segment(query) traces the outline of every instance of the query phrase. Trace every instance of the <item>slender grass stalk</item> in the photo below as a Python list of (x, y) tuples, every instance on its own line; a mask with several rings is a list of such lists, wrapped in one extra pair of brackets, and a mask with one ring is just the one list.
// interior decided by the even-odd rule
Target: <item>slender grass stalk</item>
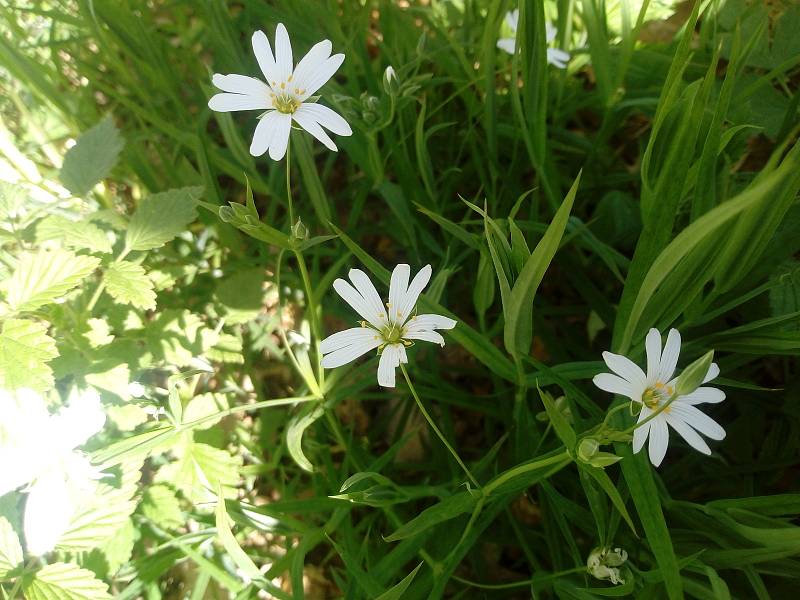
[(477, 480), (473, 475), (455, 450), (438, 427), (436, 425), (419, 397), (404, 365), (401, 362), (400, 368), (419, 409), (430, 426), (453, 457), (465, 473), (473, 485), (479, 488), (481, 487)]

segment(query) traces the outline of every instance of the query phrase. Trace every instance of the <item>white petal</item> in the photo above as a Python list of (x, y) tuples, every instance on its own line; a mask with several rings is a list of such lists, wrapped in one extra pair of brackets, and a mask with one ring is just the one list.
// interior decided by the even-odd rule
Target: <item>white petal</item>
[(292, 50), (287, 30), (283, 24), (279, 23), (276, 28), (275, 49), (275, 61), (277, 69), (279, 82), (286, 82), (288, 78), (292, 73), (293, 65)]
[(515, 38), (502, 38), (497, 41), (497, 47), (502, 50), (512, 55), (515, 53), (516, 43)]
[(627, 357), (609, 352), (603, 352), (602, 356), (608, 367), (615, 373), (632, 384), (638, 387), (646, 388), (646, 380), (644, 372), (634, 363)]
[(666, 382), (670, 381), (677, 365), (681, 344), (681, 338), (679, 332), (675, 329), (670, 329), (660, 361), (659, 374), (657, 380), (662, 382)]
[(219, 112), (227, 112), (249, 110), (264, 110), (271, 106), (267, 97), (259, 97), (241, 94), (225, 93), (220, 93), (211, 97), (208, 102), (208, 106), (213, 110)]
[(323, 40), (313, 46), (299, 62), (293, 71), (292, 89), (306, 90), (308, 82), (312, 80), (314, 73), (322, 67), (324, 63), (330, 56), (332, 49), (332, 43), (328, 40)]
[(519, 13), (519, 9), (515, 9), (507, 12), (505, 16), (505, 22), (512, 30), (516, 32), (518, 27)]
[(716, 440), (723, 440), (726, 434), (724, 429), (710, 417), (702, 412), (694, 406), (685, 404), (678, 399), (670, 405), (669, 410), (692, 427), (707, 437)]
[(272, 160), (279, 161), (285, 156), (287, 149), (291, 132), (291, 127), (292, 119), (290, 114), (284, 114), (274, 110), (278, 117), (275, 123), (269, 146), (269, 155)]
[(74, 514), (74, 506), (66, 485), (64, 474), (57, 469), (53, 469), (37, 479), (30, 489), (26, 499), (24, 519), (24, 531), (28, 553), (37, 556), (45, 554), (53, 550), (58, 541), (67, 529)]
[(386, 309), (381, 298), (372, 282), (367, 274), (359, 269), (352, 269), (348, 272), (348, 276), (356, 289), (364, 299), (373, 315), (382, 326), (388, 324)]
[(395, 369), (399, 366), (401, 358), (401, 353), (404, 353), (403, 345), (397, 344), (393, 344), (385, 347), (380, 357), (377, 376), (379, 385), (386, 387), (395, 387)]
[(657, 329), (651, 328), (646, 336), (645, 345), (647, 361), (647, 371), (646, 375), (648, 383), (652, 384), (657, 381), (661, 360), (661, 335)]
[(593, 379), (593, 383), (599, 388), (610, 393), (622, 395), (636, 401), (641, 401), (641, 393), (637, 394), (631, 383), (616, 375), (608, 373), (602, 373), (597, 375)]
[(263, 31), (256, 31), (252, 37), (252, 43), (254, 54), (267, 82), (277, 82), (280, 73), (277, 69), (272, 51), (267, 37)]
[(344, 347), (364, 342), (375, 337), (378, 333), (371, 328), (365, 327), (357, 327), (344, 330), (333, 334), (324, 339), (320, 344), (319, 349), (323, 354), (327, 354)]
[(68, 405), (64, 407), (50, 419), (51, 435), (57, 442), (59, 448), (67, 452), (85, 444), (87, 440), (102, 430), (106, 420), (106, 416), (98, 393), (93, 390), (85, 390), (73, 394)]
[(356, 343), (339, 349), (324, 356), (320, 362), (322, 368), (330, 369), (338, 367), (351, 362), (366, 353), (378, 347), (381, 343), (381, 339), (374, 339), (379, 336), (372, 336), (371, 338), (360, 341)]
[(411, 332), (438, 329), (453, 329), (458, 322), (446, 316), (434, 314), (422, 314), (411, 317), (407, 322), (405, 328), (406, 332)]
[(657, 467), (661, 464), (668, 448), (669, 434), (667, 423), (662, 414), (650, 421), (649, 442), (648, 448), (650, 461), (653, 465)]
[(718, 403), (724, 400), (726, 396), (722, 390), (710, 387), (700, 387), (690, 394), (680, 397), (679, 402), (690, 405), (695, 405), (705, 403), (709, 403), (713, 404)]
[(344, 54), (337, 54), (332, 56), (325, 61), (316, 69), (312, 72), (305, 83), (305, 91), (300, 95), (300, 99), (304, 100), (311, 96), (331, 78), (341, 65), (345, 58)]
[(338, 151), (337, 147), (333, 141), (323, 129), (316, 120), (313, 114), (305, 108), (311, 105), (301, 105), (299, 109), (292, 115), (293, 119), (306, 131), (332, 151)]
[(437, 332), (430, 330), (419, 330), (412, 332), (405, 332), (403, 336), (404, 339), (427, 341), (438, 344), (444, 348), (445, 342), (444, 338)]
[(558, 32), (557, 28), (547, 21), (545, 24), (546, 36), (546, 42), (552, 42), (556, 37)]
[(272, 91), (270, 87), (261, 80), (252, 77), (235, 74), (222, 75), (224, 74), (214, 74), (212, 78), (212, 83), (224, 92), (228, 92), (256, 97), (262, 96), (268, 98)]
[(397, 264), (392, 272), (389, 289), (389, 305), (390, 313), (400, 307), (400, 305), (407, 292), (410, 275), (410, 266), (407, 264)]
[(393, 307), (392, 313), (395, 319), (399, 322), (404, 323), (408, 318), (415, 306), (422, 291), (427, 285), (431, 278), (432, 270), (431, 265), (425, 265), (416, 275), (412, 280), (405, 295), (400, 301), (396, 311)]
[(377, 314), (370, 307), (370, 305), (354, 287), (348, 282), (339, 278), (334, 281), (333, 286), (335, 290), (362, 318), (366, 320), (377, 329), (381, 329), (386, 321), (379, 319)]
[(567, 52), (560, 49), (552, 48), (548, 48), (546, 52), (546, 58), (548, 63), (562, 69), (566, 68), (567, 64), (570, 59), (570, 54)]
[(696, 431), (670, 411), (666, 416), (667, 422), (689, 445), (703, 454), (710, 455), (711, 451), (706, 442), (698, 435)]
[[(638, 427), (634, 430), (634, 434), (632, 448), (634, 453), (638, 453), (643, 448), (644, 444), (647, 439), (650, 429), (651, 422), (650, 421)], [(638, 419), (637, 424), (643, 421), (650, 415), (652, 411), (646, 407), (643, 406)]]
[(408, 364), (408, 358), (406, 353), (406, 349), (404, 345), (399, 345), (398, 348), (399, 353), (400, 357), (400, 362), (404, 364)]
[(716, 363), (712, 363), (710, 366), (708, 371), (702, 383), (706, 383), (713, 380), (719, 375), (720, 371), (719, 367)]
[(298, 111), (302, 111), (311, 116), (321, 125), (335, 134), (346, 136), (352, 135), (352, 130), (347, 122), (337, 113), (328, 107), (315, 103), (304, 103)]
[(278, 129), (278, 125), (281, 115), (278, 111), (271, 111), (259, 119), (255, 130), (249, 151), (252, 156), (261, 156), (268, 150)]

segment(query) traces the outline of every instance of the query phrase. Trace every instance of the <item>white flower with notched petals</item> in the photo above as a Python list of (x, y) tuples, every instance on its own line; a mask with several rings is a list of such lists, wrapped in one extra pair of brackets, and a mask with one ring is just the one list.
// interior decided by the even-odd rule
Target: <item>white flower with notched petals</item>
[[(626, 357), (608, 352), (603, 353), (604, 361), (614, 374), (605, 373), (595, 376), (593, 380), (596, 386), (605, 391), (625, 396), (642, 405), (638, 421), (643, 422), (673, 396), (677, 377), (673, 377), (680, 353), (681, 339), (678, 330), (671, 329), (662, 353), (661, 336), (658, 330), (652, 328), (646, 337), (647, 373)], [(668, 426), (673, 428), (687, 443), (700, 452), (710, 455), (711, 449), (697, 432), (715, 440), (722, 440), (725, 436), (724, 429), (695, 406), (704, 403), (718, 403), (725, 399), (725, 393), (717, 388), (701, 386), (689, 394), (676, 397), (661, 413), (634, 430), (633, 451), (639, 453), (649, 436), (649, 457), (654, 466), (660, 465), (667, 451), (669, 436)], [(719, 368), (716, 363), (712, 363), (703, 381), (707, 383), (719, 375)]]
[(287, 31), (283, 24), (277, 24), (274, 56), (266, 34), (257, 30), (252, 37), (253, 51), (267, 82), (248, 76), (233, 74), (228, 75), (214, 74), (211, 82), (223, 92), (213, 96), (207, 104), (211, 109), (220, 112), (251, 110), (267, 110), (259, 118), (249, 152), (254, 156), (260, 156), (268, 151), (273, 160), (281, 160), (286, 153), (293, 121), (331, 150), (338, 151), (336, 146), (323, 127), (338, 135), (348, 136), (352, 134), (350, 126), (340, 115), (327, 107), (316, 103), (311, 96), (332, 77), (344, 60), (344, 54), (331, 55), (332, 45), (328, 39), (314, 45), (297, 65), (293, 65), (292, 49)]
[(0, 390), (0, 412), (3, 416), (0, 429), (0, 496), (24, 486), (27, 493), (23, 526), (28, 553), (32, 555), (41, 555), (52, 551), (66, 530), (94, 480), (100, 477), (100, 473), (77, 448), (102, 429), (106, 419), (99, 396), (91, 391), (73, 395), (69, 403), (54, 414), (49, 413), (42, 397), (28, 389), (10, 393)]
[[(498, 48), (508, 53), (514, 55), (516, 48), (516, 33), (518, 28), (519, 14), (519, 10), (516, 9), (507, 13), (505, 17), (505, 21), (508, 26), (514, 33), (514, 37), (499, 39), (497, 43)], [(546, 51), (546, 58), (548, 63), (560, 68), (565, 68), (570, 58), (570, 54), (562, 49), (548, 47)], [(553, 42), (557, 35), (557, 29), (549, 23), (546, 23), (546, 40), (548, 44)]]
[(430, 280), (432, 271), (431, 266), (427, 265), (419, 271), (409, 284), (410, 268), (408, 264), (398, 264), (393, 271), (390, 283), (389, 300), (385, 305), (368, 276), (362, 270), (352, 269), (347, 273), (353, 285), (342, 279), (335, 279), (333, 286), (337, 293), (364, 319), (359, 327), (349, 329), (333, 334), (321, 342), (320, 351), (324, 354), (321, 363), (324, 368), (334, 368), (348, 363), (377, 347), (380, 354), (378, 369), (378, 384), (385, 387), (395, 387), (395, 370), (402, 363), (408, 363), (405, 349), (413, 344), (413, 340), (421, 340), (445, 345), (444, 339), (435, 329), (452, 329), (456, 324), (455, 320), (436, 314), (413, 314), (419, 296)]

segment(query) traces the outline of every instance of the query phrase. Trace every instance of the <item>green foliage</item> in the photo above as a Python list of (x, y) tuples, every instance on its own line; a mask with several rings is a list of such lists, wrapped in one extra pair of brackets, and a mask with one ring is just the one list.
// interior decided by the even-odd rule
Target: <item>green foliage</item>
[[(0, 496), (0, 596), (41, 599), (253, 597), (439, 600), (443, 598), (792, 598), (799, 568), (796, 475), (799, 452), (800, 250), (800, 48), (797, 36), (800, 10), (790, 2), (641, 2), (586, 0), (423, 2), (332, 0), (259, 3), (88, 0), (48, 4), (22, 0), (0, 12), (0, 400), (25, 387), (41, 395), (54, 414), (87, 389), (100, 393), (108, 421), (81, 449), (100, 470), (53, 553), (37, 558), (24, 553), (25, 485)], [(279, 163), (248, 153), (259, 110), (225, 113), (209, 110), (213, 72), (262, 77), (249, 43), (256, 29), (273, 38), (279, 21), (289, 30), (295, 61), (323, 38), (346, 60), (312, 100), (343, 115), (353, 136), (333, 135), (337, 154), (296, 126), (287, 157)], [(670, 450), (658, 470), (631, 448), (636, 411), (591, 384), (608, 349), (644, 367), (644, 337), (650, 328), (679, 328), (683, 342), (677, 373), (680, 392), (698, 387), (713, 355), (725, 401), (699, 406), (727, 430), (704, 457), (670, 430)], [(434, 269), (415, 310), (455, 318), (442, 347), (419, 340), (406, 349), (412, 391), (400, 376), (394, 390), (376, 386), (376, 351), (338, 369), (320, 368), (320, 340), (359, 322), (331, 287), (352, 268), (362, 268), (383, 292), (395, 263)], [(616, 586), (586, 559), (627, 551)], [(504, 17), (519, 8), (515, 54), (497, 49), (497, 39), (513, 35)], [(566, 70), (547, 62), (556, 47), (572, 53)]]
[(101, 600), (110, 599), (107, 585), (95, 578), (92, 572), (71, 563), (56, 562), (45, 566), (38, 571), (28, 580), (23, 585), (23, 592), (26, 598), (33, 600)]
[(94, 257), (76, 255), (66, 250), (41, 250), (35, 254), (23, 255), (11, 277), (6, 283), (7, 293), (6, 299), (13, 312), (25, 312), (32, 311), (54, 301), (75, 287), (98, 267), (100, 260)]
[(76, 196), (84, 196), (90, 192), (98, 182), (107, 177), (114, 166), (124, 145), (124, 141), (109, 115), (95, 126), (89, 129), (78, 138), (74, 146), (66, 152), (59, 176), (64, 186)]

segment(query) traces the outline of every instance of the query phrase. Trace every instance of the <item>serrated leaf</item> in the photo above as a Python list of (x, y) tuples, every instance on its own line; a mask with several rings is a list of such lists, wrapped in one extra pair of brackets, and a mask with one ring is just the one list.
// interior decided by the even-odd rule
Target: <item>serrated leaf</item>
[(45, 566), (23, 584), (23, 592), (27, 600), (110, 600), (111, 598), (106, 584), (96, 578), (92, 572), (81, 568), (72, 563), (54, 563)]
[(83, 196), (90, 192), (96, 184), (106, 177), (117, 162), (118, 156), (124, 145), (124, 141), (109, 115), (99, 123), (82, 134), (77, 140), (76, 144), (67, 151), (59, 176), (63, 184), (76, 196)]
[(86, 249), (93, 252), (108, 253), (112, 252), (112, 245), (107, 235), (102, 229), (88, 221), (73, 221), (58, 215), (51, 215), (38, 222), (36, 228), (36, 241), (43, 241), (55, 239), (62, 240), (64, 245), (76, 249)]
[(144, 269), (141, 265), (126, 261), (119, 261), (110, 264), (104, 275), (107, 290), (117, 303), (129, 304), (147, 310), (152, 310), (156, 308), (156, 295), (154, 291), (152, 281), (148, 278)]
[(185, 521), (183, 515), (178, 498), (172, 488), (165, 484), (156, 484), (148, 487), (144, 495), (140, 508), (143, 515), (159, 526), (166, 529), (175, 529), (183, 525)]
[(180, 458), (175, 462), (160, 468), (157, 481), (170, 483), (180, 489), (187, 498), (194, 503), (213, 502), (217, 495), (217, 486), (222, 486), (227, 497), (235, 494), (235, 487), (239, 482), (239, 468), (241, 464), (241, 456), (233, 457), (227, 452), (206, 444), (194, 442), (188, 437), (182, 445), (175, 449)]
[(7, 301), (13, 311), (31, 311), (54, 301), (75, 287), (96, 269), (100, 262), (99, 258), (87, 256), (79, 256), (69, 251), (60, 249), (49, 251), (41, 250), (35, 254), (29, 254), (23, 257), (8, 282), (4, 284), (8, 292)]
[[(209, 417), (227, 409), (229, 404), (224, 394), (210, 393), (206, 393), (194, 397), (188, 403), (183, 412), (183, 423), (189, 423), (201, 419), (205, 417)], [(207, 429), (217, 423), (222, 417), (218, 417), (214, 419), (210, 419), (202, 424), (194, 427), (195, 430)]]
[(131, 220), (126, 233), (126, 246), (128, 250), (144, 251), (162, 246), (184, 231), (187, 225), (196, 219), (196, 202), (202, 192), (202, 187), (188, 187), (168, 191), (152, 195), (144, 199), (139, 205)]
[(0, 336), (0, 388), (9, 389), (29, 388), (41, 392), (46, 391), (54, 385), (52, 371), (46, 362), (59, 355), (54, 341), (47, 333), (47, 326), (41, 323), (26, 320), (10, 319), (4, 322)]
[(118, 487), (108, 483), (96, 482), (94, 490), (87, 494), (79, 509), (73, 517), (67, 530), (56, 544), (56, 549), (75, 552), (90, 550), (100, 546), (113, 537), (125, 526), (136, 507), (137, 503), (134, 497), (137, 491), (142, 461), (133, 461), (122, 465), (123, 472)]
[(23, 559), (23, 552), (17, 535), (9, 521), (5, 517), (0, 517), (0, 580), (22, 563)]

